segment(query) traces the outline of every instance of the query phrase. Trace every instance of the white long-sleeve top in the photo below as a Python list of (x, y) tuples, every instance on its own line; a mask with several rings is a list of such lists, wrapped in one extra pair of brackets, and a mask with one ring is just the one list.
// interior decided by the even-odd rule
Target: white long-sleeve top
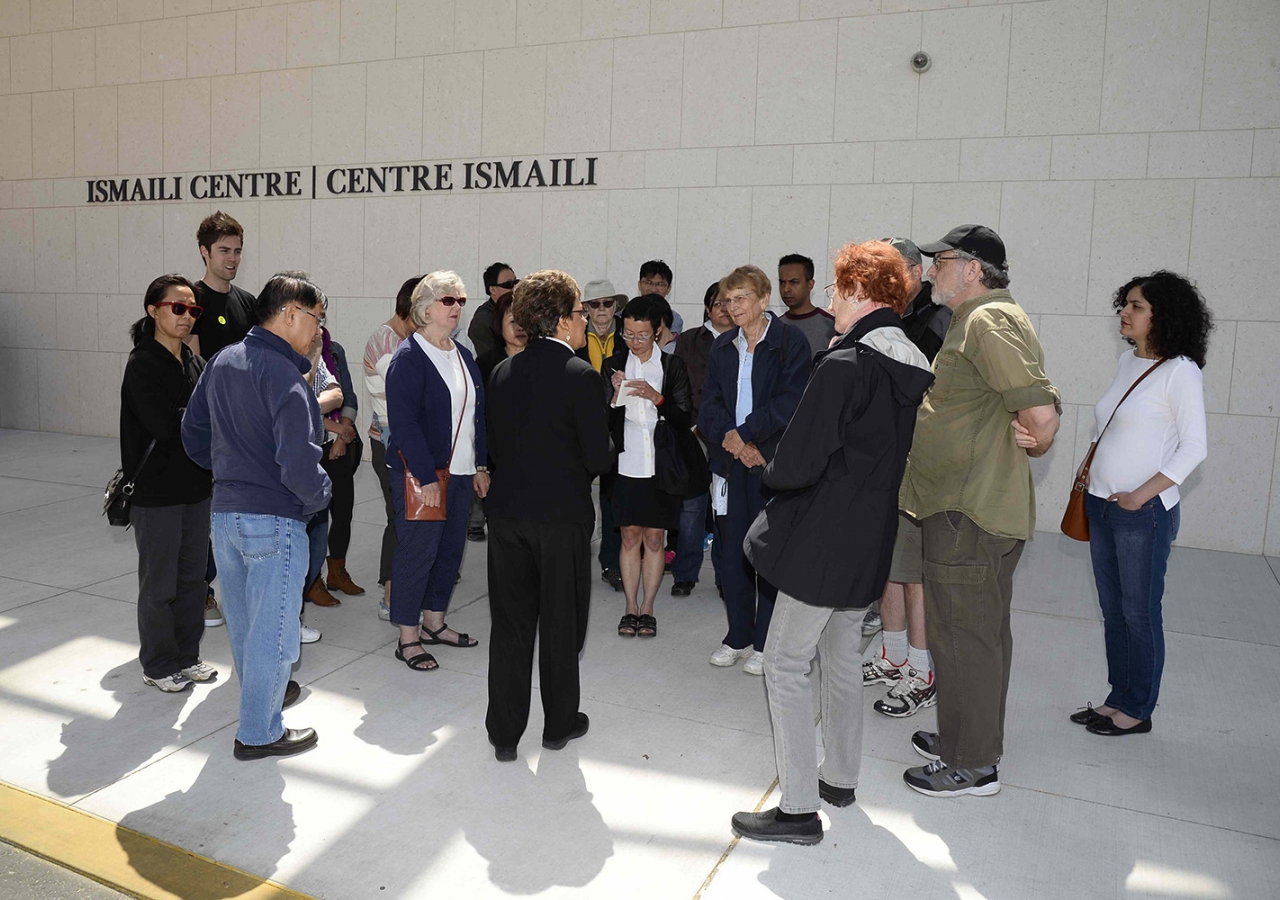
[(1116, 416), (1099, 442), (1090, 473), (1088, 492), (1104, 499), (1118, 492), (1131, 492), (1160, 472), (1176, 483), (1160, 495), (1164, 508), (1170, 509), (1181, 501), (1178, 487), (1207, 456), (1207, 434), (1202, 371), (1186, 356), (1170, 359), (1148, 377), (1120, 404), (1126, 390), (1157, 361), (1141, 358), (1131, 349), (1120, 356), (1116, 378), (1095, 406), (1095, 422), (1090, 441), (1095, 441), (1114, 412)]

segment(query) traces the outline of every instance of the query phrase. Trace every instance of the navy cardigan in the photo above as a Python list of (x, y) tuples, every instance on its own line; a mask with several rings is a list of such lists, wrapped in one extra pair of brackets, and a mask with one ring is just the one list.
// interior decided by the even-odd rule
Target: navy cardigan
[[(403, 473), (402, 453), (415, 477), (424, 485), (437, 482), (435, 470), (447, 466), (457, 424), (452, 412), (450, 391), (435, 365), (412, 335), (401, 343), (392, 358), (386, 377), (387, 418), (396, 424), (387, 442), (386, 457), (388, 468), (397, 473)], [(480, 371), (470, 351), (454, 340), (470, 375), (475, 399), (475, 457), (478, 465), (484, 465), (487, 458), (484, 390)]]

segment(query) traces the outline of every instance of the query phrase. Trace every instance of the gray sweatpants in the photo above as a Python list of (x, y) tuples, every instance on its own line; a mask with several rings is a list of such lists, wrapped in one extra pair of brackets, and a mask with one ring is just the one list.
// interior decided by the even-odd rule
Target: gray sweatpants
[(153, 679), (164, 678), (196, 663), (204, 630), (204, 615), (207, 587), (205, 580), (210, 529), (210, 499), (198, 503), (156, 507), (131, 507), (130, 516), (139, 556), (138, 574), (139, 590), (137, 609), (140, 649), (139, 657), (145, 674)]

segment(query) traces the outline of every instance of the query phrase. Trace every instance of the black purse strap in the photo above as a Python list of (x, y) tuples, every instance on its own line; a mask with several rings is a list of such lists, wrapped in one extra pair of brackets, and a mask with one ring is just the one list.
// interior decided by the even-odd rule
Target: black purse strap
[(134, 489), (135, 481), (145, 465), (155, 446), (156, 441), (153, 437), (149, 443), (138, 465), (128, 483), (122, 489), (122, 493), (126, 495), (131, 495)]

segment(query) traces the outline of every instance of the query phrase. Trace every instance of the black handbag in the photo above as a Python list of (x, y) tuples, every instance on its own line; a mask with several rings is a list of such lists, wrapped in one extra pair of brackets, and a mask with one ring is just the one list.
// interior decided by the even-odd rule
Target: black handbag
[(122, 483), (124, 479), (123, 467), (117, 469), (105, 488), (103, 513), (108, 519), (109, 524), (113, 526), (122, 526), (127, 529), (130, 525), (130, 512), (135, 482), (155, 446), (156, 440), (152, 439), (148, 445), (137, 468), (127, 483)]
[(691, 429), (675, 429), (663, 418), (656, 423), (653, 436), (654, 450), (655, 479), (659, 491), (686, 499), (692, 499), (708, 491), (711, 479), (708, 461)]

